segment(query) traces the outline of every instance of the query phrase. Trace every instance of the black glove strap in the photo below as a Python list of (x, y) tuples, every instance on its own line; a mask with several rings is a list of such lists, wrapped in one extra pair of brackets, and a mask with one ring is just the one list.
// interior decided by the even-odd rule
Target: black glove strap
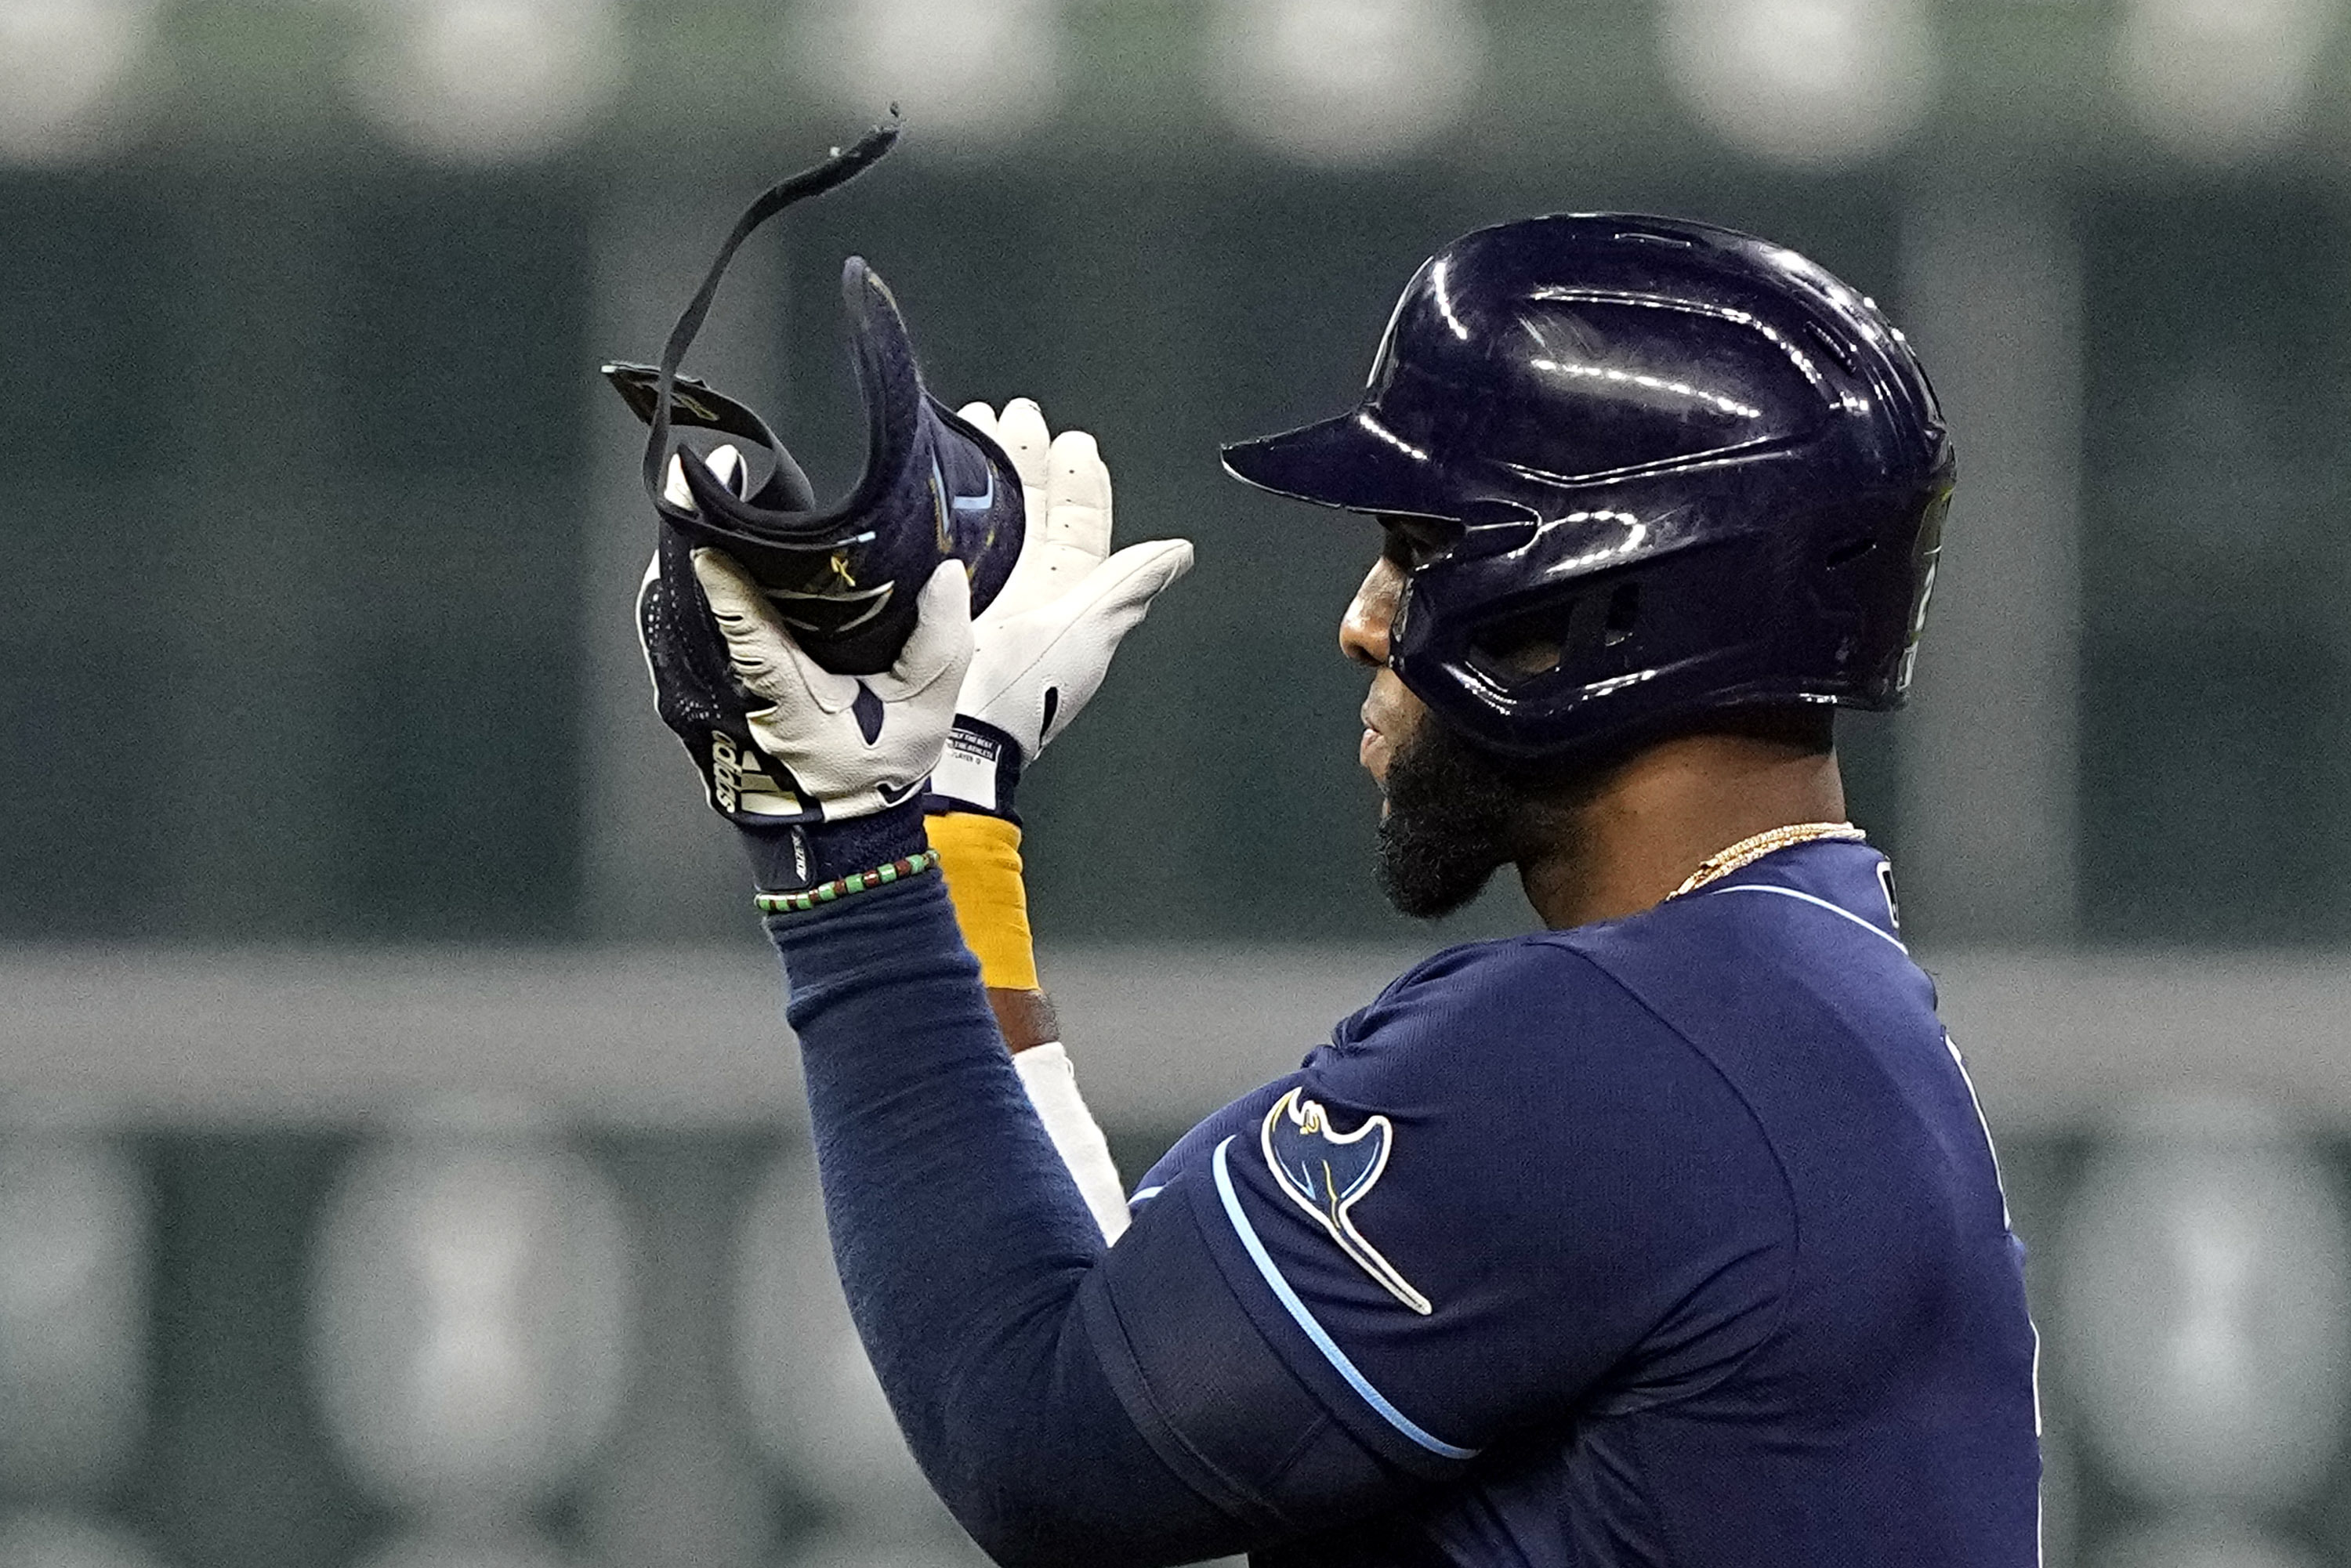
[(756, 890), (762, 892), (796, 892), (885, 864), (922, 851), (927, 843), (919, 797), (877, 813), (846, 820), (768, 827), (739, 827), (752, 862)]
[(658, 497), (664, 491), (678, 368), (708, 314), (719, 285), (736, 252), (754, 231), (789, 206), (830, 190), (854, 177), (888, 152), (900, 136), (901, 123), (893, 103), (889, 121), (872, 130), (853, 146), (837, 152), (823, 162), (776, 184), (758, 197), (743, 214), (718, 251), (703, 281), (675, 323), (659, 360), (657, 390), (644, 465), (644, 477), (648, 493)]

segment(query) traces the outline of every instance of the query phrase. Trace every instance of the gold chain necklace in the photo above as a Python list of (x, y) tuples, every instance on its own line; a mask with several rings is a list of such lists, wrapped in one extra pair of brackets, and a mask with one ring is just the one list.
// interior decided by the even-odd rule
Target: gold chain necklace
[(1667, 898), (1681, 896), (1732, 873), (1777, 851), (1808, 841), (1829, 840), (1863, 841), (1866, 835), (1851, 822), (1812, 822), (1781, 826), (1743, 839), (1708, 857)]

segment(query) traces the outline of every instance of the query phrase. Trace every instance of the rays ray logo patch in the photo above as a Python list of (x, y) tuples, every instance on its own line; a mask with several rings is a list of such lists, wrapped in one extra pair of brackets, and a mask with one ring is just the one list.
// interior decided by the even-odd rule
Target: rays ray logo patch
[(1433, 1306), (1356, 1228), (1348, 1211), (1380, 1180), (1394, 1142), (1394, 1127), (1388, 1116), (1374, 1114), (1351, 1134), (1338, 1134), (1320, 1103), (1303, 1099), (1294, 1087), (1270, 1108), (1261, 1126), (1260, 1145), (1270, 1172), (1286, 1195), (1323, 1227), (1345, 1254), (1401, 1303), (1426, 1316)]

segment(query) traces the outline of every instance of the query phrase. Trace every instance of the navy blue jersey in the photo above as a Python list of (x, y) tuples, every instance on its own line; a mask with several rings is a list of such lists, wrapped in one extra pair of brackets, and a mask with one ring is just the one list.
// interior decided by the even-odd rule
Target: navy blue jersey
[(1383, 1530), (1393, 1545), (1375, 1561), (1552, 1564), (2032, 1563), (2036, 1558), (2038, 1465), (2033, 1334), (1991, 1146), (1965, 1073), (1935, 1014), (1932, 986), (1899, 945), (1882, 856), (1856, 843), (1823, 841), (1779, 852), (1729, 879), (1626, 920), (1453, 948), (1405, 973), (1292, 1073), (1204, 1122), (1142, 1181), (1143, 1202), (1190, 1204), (1236, 1296), (1284, 1362), (1365, 1444), (1454, 1462), (1458, 1478)]
[(958, 1518), (1002, 1563), (1143, 1566), (1247, 1550), (1269, 1568), (2025, 1568), (2038, 1558), (2034, 1339), (1989, 1139), (1925, 977), (1898, 942), (1882, 858), (1859, 843), (1821, 841), (1774, 853), (1732, 877), (1625, 920), (1454, 948), (1405, 973), (1291, 1073), (1208, 1118), (1144, 1178), (1133, 1228), (1107, 1250), (1011, 1071), (941, 892), (912, 883), (769, 925), (786, 957), (836, 1253), (855, 1317), (915, 1456)]

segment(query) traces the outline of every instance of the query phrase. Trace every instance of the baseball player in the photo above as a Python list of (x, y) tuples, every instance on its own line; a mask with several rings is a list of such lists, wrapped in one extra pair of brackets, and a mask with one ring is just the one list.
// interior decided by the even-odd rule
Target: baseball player
[[(1423, 265), (1395, 309), (1360, 405), (1322, 423), (1226, 449), (1230, 472), (1266, 489), (1377, 520), (1376, 557), (1339, 631), (1369, 679), (1360, 756), (1381, 794), (1377, 878), (1398, 908), (1433, 916), (1512, 866), (1542, 929), (1447, 950), (1405, 972), (1286, 1073), (1201, 1123), (1143, 1178), (1123, 1221), (1100, 1143), (1068, 1077), (1028, 946), (1013, 787), (1099, 686), (1118, 642), (1190, 560), (1181, 540), (1109, 550), (1109, 480), (1088, 437), (1049, 434), (1033, 404), (933, 414), (928, 439), (1000, 453), (1027, 492), (1019, 563), (977, 620), (960, 561), (904, 573), (912, 628), (887, 667), (849, 675), (818, 662), (782, 601), (726, 551), (687, 537), (748, 490), (739, 453), (683, 462), (641, 617), (662, 706), (711, 778), (710, 724), (778, 802), (740, 824), (786, 977), (838, 1264), (853, 1314), (914, 1456), (962, 1524), (1006, 1564), (1170, 1564), (1246, 1550), (1260, 1564), (2022, 1566), (2037, 1559), (2035, 1340), (1988, 1134), (1900, 929), (1886, 862), (1848, 822), (1830, 735), (1833, 708), (1899, 705), (1930, 591), (1954, 459), (1923, 371), (1874, 305), (1803, 257), (1748, 235), (1657, 217), (1575, 214), (1507, 224), (1458, 239)], [(936, 481), (928, 507), (861, 489), (872, 517), (952, 515)], [(1102, 875), (1147, 844), (1099, 846)]]

